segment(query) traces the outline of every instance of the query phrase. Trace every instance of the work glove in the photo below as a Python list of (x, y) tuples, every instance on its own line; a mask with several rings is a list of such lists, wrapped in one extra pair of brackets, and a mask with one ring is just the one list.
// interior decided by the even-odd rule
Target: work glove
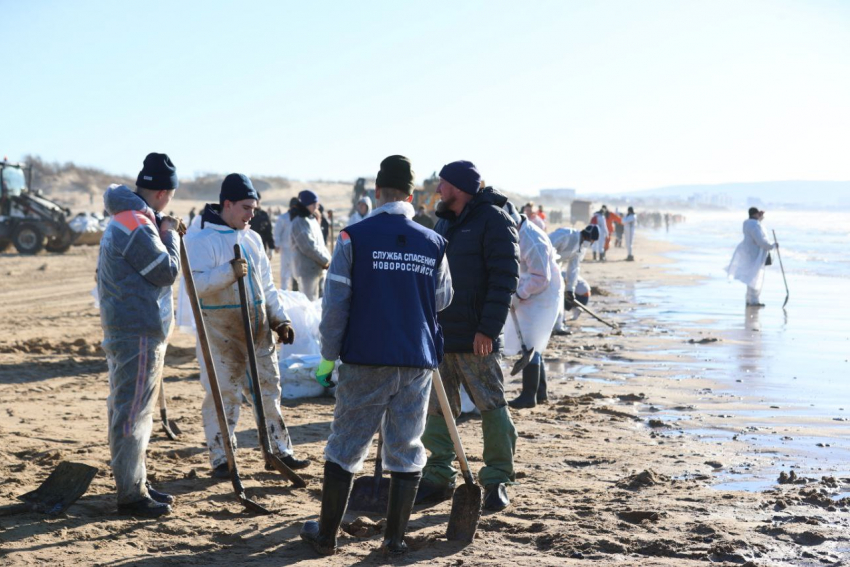
[(335, 361), (330, 361), (322, 358), (321, 361), (316, 370), (316, 379), (319, 384), (326, 388), (334, 386), (335, 384), (331, 379), (335, 365)]
[(237, 279), (246, 276), (248, 273), (248, 263), (246, 259), (242, 258), (234, 258), (230, 263), (232, 267)]
[(567, 291), (565, 294), (565, 309), (573, 309), (575, 306), (576, 297), (575, 299), (575, 293), (571, 291)]
[(179, 232), (180, 228), (183, 224), (181, 220), (175, 217), (168, 215), (162, 217), (160, 225), (160, 231), (163, 233), (168, 230), (174, 230)]
[(295, 335), (295, 331), (290, 322), (284, 322), (277, 326), (274, 330), (277, 334), (278, 338), (277, 342), (285, 344), (290, 345), (294, 343)]

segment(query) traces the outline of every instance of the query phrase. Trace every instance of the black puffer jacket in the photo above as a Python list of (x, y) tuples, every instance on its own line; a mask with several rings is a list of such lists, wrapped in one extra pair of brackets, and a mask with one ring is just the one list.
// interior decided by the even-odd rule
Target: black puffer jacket
[(514, 222), (501, 208), (508, 199), (503, 195), (489, 187), (476, 194), (457, 218), (451, 211), (439, 213), (435, 231), (449, 241), (446, 252), (450, 267), (454, 297), (449, 307), (439, 313), (438, 318), (443, 330), (445, 342), (445, 352), (472, 352), (475, 332), (480, 332), (494, 340), (494, 353), (502, 348), (500, 336), (508, 314), (512, 296), (516, 289), (519, 275), (519, 258), (518, 235)]

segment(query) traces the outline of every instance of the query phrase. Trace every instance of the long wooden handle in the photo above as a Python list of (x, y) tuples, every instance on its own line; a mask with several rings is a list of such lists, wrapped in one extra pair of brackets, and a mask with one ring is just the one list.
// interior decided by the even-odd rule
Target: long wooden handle
[(469, 471), (469, 467), (455, 421), (445, 389), (438, 369), (434, 369), (433, 374), (433, 382), (444, 418), (455, 448), (459, 461), (462, 473), (466, 482), (470, 484), (475, 484)]
[(210, 349), (204, 320), (201, 311), (200, 303), (197, 294), (189, 260), (184, 241), (181, 235), (181, 264), (187, 293), (194, 317), (199, 343), (203, 356), (218, 421), (222, 443), (224, 447), (232, 483), (237, 495), (244, 495), (244, 490), (239, 477), (230, 436), (217, 376)]

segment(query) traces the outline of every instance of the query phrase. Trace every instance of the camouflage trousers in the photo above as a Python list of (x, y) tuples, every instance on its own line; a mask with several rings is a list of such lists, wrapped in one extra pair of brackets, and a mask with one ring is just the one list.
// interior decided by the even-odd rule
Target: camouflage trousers
[[(461, 383), (465, 386), (475, 405), (481, 412), (484, 441), (483, 459), (485, 463), (478, 476), (483, 485), (512, 482), (515, 478), (513, 464), (517, 434), (508, 409), (504, 391), (504, 379), (500, 365), (501, 354), (495, 353), (483, 357), (470, 353), (446, 353), (439, 369), (454, 418), (459, 416), (461, 407), (460, 392)], [(435, 484), (445, 484), (454, 481), (457, 471), (453, 466), (456, 456), (452, 442), (441, 411), (436, 393), (432, 391), (429, 403), (428, 418), (422, 440), (430, 455), (422, 477)]]

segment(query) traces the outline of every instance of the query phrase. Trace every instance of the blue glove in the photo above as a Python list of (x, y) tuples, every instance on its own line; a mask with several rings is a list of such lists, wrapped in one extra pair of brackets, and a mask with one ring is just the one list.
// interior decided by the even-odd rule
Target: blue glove
[(322, 359), (316, 370), (316, 379), (319, 384), (326, 388), (332, 387), (336, 384), (331, 379), (335, 365), (335, 361), (329, 361), (323, 358)]

